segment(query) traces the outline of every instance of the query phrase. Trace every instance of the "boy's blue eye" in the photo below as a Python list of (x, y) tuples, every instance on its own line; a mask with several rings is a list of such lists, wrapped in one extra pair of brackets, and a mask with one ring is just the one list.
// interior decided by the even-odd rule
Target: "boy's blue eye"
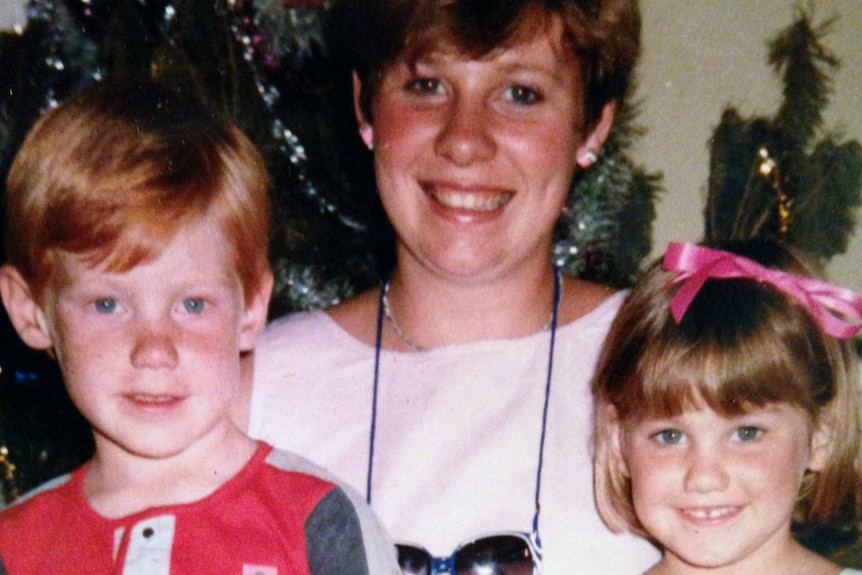
[(682, 431), (675, 429), (666, 429), (655, 434), (656, 439), (661, 443), (671, 445), (679, 444), (683, 441), (684, 435)]
[(199, 314), (204, 310), (205, 306), (205, 301), (201, 298), (197, 298), (191, 297), (183, 300), (183, 306), (186, 312), (193, 314)]
[(116, 311), (117, 303), (115, 299), (111, 298), (103, 298), (96, 300), (93, 304), (97, 312), (104, 314), (108, 314), (112, 313)]
[(752, 426), (742, 426), (736, 430), (736, 437), (741, 441), (751, 441), (756, 439), (760, 437), (762, 433), (762, 429)]

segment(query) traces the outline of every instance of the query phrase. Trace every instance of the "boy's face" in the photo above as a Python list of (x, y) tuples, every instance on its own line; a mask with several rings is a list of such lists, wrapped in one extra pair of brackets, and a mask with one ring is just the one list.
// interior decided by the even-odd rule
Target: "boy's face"
[(168, 458), (192, 449), (217, 443), (231, 427), (227, 408), (240, 383), (239, 352), (251, 349), (264, 323), (270, 283), (246, 304), (239, 276), (233, 268), (229, 246), (220, 229), (204, 218), (181, 228), (170, 243), (156, 259), (119, 274), (88, 266), (76, 255), (60, 251), (53, 280), (46, 289), (41, 308), (46, 330), (72, 399), (94, 428), (98, 450), (115, 449), (150, 458)]

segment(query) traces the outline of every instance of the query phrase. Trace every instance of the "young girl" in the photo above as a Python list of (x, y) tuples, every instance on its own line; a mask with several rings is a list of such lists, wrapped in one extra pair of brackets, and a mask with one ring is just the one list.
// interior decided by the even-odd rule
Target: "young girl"
[(655, 265), (629, 295), (610, 330), (593, 384), (595, 403), (595, 490), (600, 516), (613, 531), (629, 531), (648, 538), (664, 552), (649, 574), (711, 573), (836, 575), (862, 572), (845, 570), (803, 547), (793, 537), (790, 526), (856, 519), (860, 513), (860, 426), (857, 388), (859, 367), (848, 341), (862, 326), (862, 297), (813, 278), (811, 268), (797, 253), (771, 242), (730, 243), (721, 251), (688, 244), (670, 244), (662, 269)]

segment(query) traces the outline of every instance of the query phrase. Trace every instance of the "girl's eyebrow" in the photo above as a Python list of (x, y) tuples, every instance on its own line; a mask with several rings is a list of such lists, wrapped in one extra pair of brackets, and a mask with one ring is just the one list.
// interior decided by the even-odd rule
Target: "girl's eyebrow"
[(778, 414), (785, 410), (785, 404), (779, 404), (771, 403), (766, 405), (760, 406), (754, 406), (747, 411), (740, 414), (736, 417), (743, 417), (748, 415), (759, 414)]

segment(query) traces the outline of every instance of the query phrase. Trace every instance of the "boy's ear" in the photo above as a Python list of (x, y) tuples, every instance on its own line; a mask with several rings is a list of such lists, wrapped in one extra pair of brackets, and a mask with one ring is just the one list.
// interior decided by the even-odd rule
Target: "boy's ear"
[(271, 271), (267, 270), (256, 292), (251, 299), (247, 301), (241, 320), (239, 341), (240, 351), (244, 352), (253, 349), (259, 335), (266, 324), (268, 307), (273, 287), (273, 276)]
[(353, 99), (354, 111), (357, 121), (359, 129), (359, 134), (369, 151), (373, 149), (373, 128), (369, 118), (366, 118), (361, 106), (361, 82), (356, 72), (353, 72)]
[(577, 151), (576, 161), (579, 167), (583, 169), (589, 168), (596, 160), (605, 142), (609, 136), (615, 120), (617, 101), (609, 101), (603, 108), (600, 117), (589, 133), (585, 135), (585, 139), (579, 147)]
[(820, 471), (828, 464), (832, 451), (835, 439), (835, 431), (832, 425), (826, 422), (820, 422), (815, 428), (812, 434), (810, 445), (810, 454), (809, 463), (807, 468), (811, 471)]
[(21, 338), (27, 345), (35, 349), (50, 350), (53, 346), (53, 341), (44, 312), (41, 307), (36, 301), (28, 284), (16, 268), (8, 264), (0, 267), (0, 295), (9, 317), (14, 327)]

